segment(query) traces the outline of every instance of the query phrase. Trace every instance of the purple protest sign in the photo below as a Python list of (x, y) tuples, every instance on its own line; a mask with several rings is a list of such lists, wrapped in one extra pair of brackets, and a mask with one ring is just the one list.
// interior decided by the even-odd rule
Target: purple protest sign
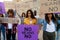
[(3, 2), (0, 2), (0, 14), (4, 14), (5, 12), (5, 6)]
[(60, 14), (60, 12), (54, 12), (54, 14)]
[(38, 34), (39, 26), (37, 25), (18, 25), (17, 29), (18, 31), (18, 40), (37, 40), (38, 38)]
[(56, 12), (54, 13), (55, 15), (56, 16), (60, 18), (60, 12)]

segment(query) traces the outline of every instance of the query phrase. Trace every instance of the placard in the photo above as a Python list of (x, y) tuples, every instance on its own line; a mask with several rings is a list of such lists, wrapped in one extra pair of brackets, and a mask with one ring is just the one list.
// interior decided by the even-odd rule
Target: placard
[(60, 12), (60, 0), (41, 0), (40, 3), (40, 11), (44, 13), (56, 12)]
[(18, 40), (37, 40), (38, 38), (38, 34), (39, 26), (37, 25), (25, 25), (21, 24), (20, 26), (19, 24), (17, 28), (18, 32)]
[(3, 2), (0, 2), (0, 14), (4, 14), (5, 12), (5, 6)]
[(4, 17), (0, 17), (0, 23), (17, 23), (15, 24), (19, 23), (20, 19), (19, 21), (19, 18), (14, 18)]

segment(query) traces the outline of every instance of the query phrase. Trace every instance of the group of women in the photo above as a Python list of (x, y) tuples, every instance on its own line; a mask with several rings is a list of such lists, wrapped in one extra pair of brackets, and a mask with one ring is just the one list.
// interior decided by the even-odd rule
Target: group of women
[[(36, 12), (34, 12), (30, 9), (26, 11), (28, 12), (24, 13), (24, 11), (20, 17), (21, 21), (21, 25), (22, 24), (32, 25), (30, 24), (36, 25), (37, 24), (41, 26), (39, 27), (43, 27), (43, 40), (56, 40), (56, 32), (55, 34), (57, 27), (57, 20), (55, 16), (54, 17), (53, 13), (46, 13), (45, 15), (45, 19), (40, 19), (36, 18), (34, 14)], [(18, 24), (6, 23), (0, 23), (0, 30), (2, 31), (4, 40), (5, 40), (5, 30), (6, 32), (6, 40), (16, 40), (16, 35), (17, 29), (16, 28)], [(7, 17), (11, 18), (15, 18), (14, 12), (13, 9), (9, 9), (7, 13), (9, 15)], [(0, 17), (4, 17), (2, 13), (0, 13)], [(42, 16), (43, 16), (43, 15), (42, 14)], [(42, 20), (42, 21), (41, 22), (41, 20)], [(59, 40), (59, 39), (58, 38), (58, 40)]]

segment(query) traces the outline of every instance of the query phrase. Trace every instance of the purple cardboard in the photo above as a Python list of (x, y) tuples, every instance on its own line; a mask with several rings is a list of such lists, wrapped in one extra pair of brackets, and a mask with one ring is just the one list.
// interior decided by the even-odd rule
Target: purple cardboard
[(3, 2), (0, 2), (0, 14), (4, 14), (5, 12), (5, 6)]
[(60, 14), (60, 12), (56, 12), (53, 14)]
[(18, 25), (17, 29), (18, 31), (18, 40), (37, 40), (38, 38), (38, 34), (39, 26), (37, 25)]

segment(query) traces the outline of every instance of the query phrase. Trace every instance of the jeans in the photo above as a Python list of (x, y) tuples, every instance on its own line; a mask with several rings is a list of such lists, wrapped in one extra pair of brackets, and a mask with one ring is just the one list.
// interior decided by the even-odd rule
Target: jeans
[(43, 31), (43, 40), (55, 40), (55, 32), (50, 33), (45, 31)]
[[(3, 39), (5, 40), (5, 29), (4, 25), (1, 25), (0, 28), (0, 33), (2, 32), (3, 35)], [(1, 35), (2, 34), (0, 34), (0, 35)]]
[(6, 39), (9, 40), (17, 40), (15, 39), (16, 37), (16, 33), (12, 33), (12, 29), (8, 29), (8, 33), (6, 33)]
[(60, 28), (57, 32), (57, 40), (60, 40)]

